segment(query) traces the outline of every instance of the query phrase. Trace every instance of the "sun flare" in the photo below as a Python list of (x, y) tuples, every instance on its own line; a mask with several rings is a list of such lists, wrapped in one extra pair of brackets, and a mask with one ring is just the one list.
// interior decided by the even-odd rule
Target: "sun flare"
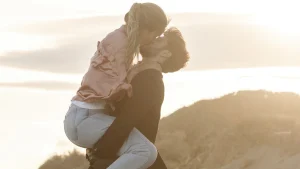
[(30, 51), (39, 49), (44, 48), (54, 48), (55, 46), (56, 39), (55, 37), (36, 35), (28, 35), (20, 33), (12, 32), (0, 32), (0, 55), (6, 53), (6, 52), (17, 51)]
[(300, 11), (298, 14), (286, 12), (278, 12), (276, 13), (265, 14), (257, 15), (254, 18), (255, 25), (256, 24), (262, 26), (265, 28), (266, 28), (271, 31), (275, 31), (286, 35), (300, 35), (300, 21), (298, 18), (300, 15)]

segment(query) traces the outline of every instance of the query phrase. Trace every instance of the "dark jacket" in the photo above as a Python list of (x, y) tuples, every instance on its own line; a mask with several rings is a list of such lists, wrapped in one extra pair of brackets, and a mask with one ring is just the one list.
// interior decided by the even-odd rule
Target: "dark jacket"
[[(133, 96), (130, 98), (125, 98), (120, 102), (116, 106), (116, 111), (114, 111), (112, 115), (116, 117), (115, 121), (111, 125), (103, 136), (98, 142), (95, 147), (97, 150), (95, 154), (100, 160), (98, 160), (92, 165), (94, 169), (103, 169), (107, 167), (115, 158), (117, 153), (127, 138), (134, 127), (138, 129), (142, 133), (152, 142), (154, 143), (156, 138), (160, 116), (161, 106), (163, 102), (164, 96), (164, 86), (161, 72), (153, 69), (149, 69), (141, 72), (136, 75), (133, 79), (131, 83), (133, 91)], [(166, 169), (166, 166), (163, 161), (159, 154), (156, 161), (150, 169)]]

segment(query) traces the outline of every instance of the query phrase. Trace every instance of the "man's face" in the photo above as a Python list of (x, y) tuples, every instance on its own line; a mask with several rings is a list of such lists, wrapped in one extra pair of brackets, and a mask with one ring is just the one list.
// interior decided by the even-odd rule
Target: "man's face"
[(156, 54), (165, 49), (166, 49), (167, 45), (167, 39), (164, 37), (159, 37), (154, 40), (150, 44), (141, 46), (140, 48), (140, 52), (143, 58), (144, 57), (152, 57), (156, 56)]

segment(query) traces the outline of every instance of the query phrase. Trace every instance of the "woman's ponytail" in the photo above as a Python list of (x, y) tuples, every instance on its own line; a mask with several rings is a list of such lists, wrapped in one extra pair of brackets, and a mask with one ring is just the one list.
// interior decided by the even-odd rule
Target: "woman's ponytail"
[(127, 30), (128, 42), (127, 54), (128, 64), (131, 65), (135, 57), (138, 56), (139, 52), (139, 33), (140, 27), (139, 29), (140, 19), (140, 15), (142, 3), (134, 3), (131, 8), (129, 12), (126, 14), (124, 19), (126, 23), (127, 28), (125, 29)]

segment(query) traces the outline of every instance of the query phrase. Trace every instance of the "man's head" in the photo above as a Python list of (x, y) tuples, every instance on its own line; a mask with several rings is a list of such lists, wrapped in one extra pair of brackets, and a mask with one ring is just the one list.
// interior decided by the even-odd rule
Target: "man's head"
[(141, 47), (141, 51), (140, 51), (143, 58), (154, 58), (161, 64), (163, 73), (175, 72), (179, 70), (185, 66), (189, 59), (189, 54), (186, 48), (186, 46), (185, 42), (181, 33), (177, 28), (173, 27), (171, 28), (170, 28), (163, 34), (164, 36), (158, 38), (151, 43), (151, 44)]

